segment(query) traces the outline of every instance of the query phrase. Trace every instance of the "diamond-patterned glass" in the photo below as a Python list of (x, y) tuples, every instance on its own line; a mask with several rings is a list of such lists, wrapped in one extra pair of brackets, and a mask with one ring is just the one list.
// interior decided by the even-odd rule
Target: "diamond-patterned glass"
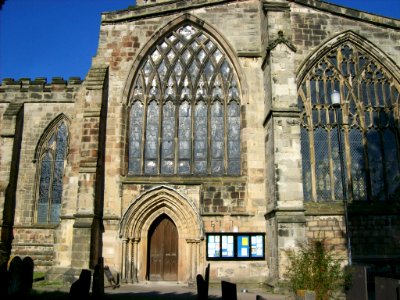
[[(131, 111), (129, 141), (129, 174), (161, 174), (170, 175), (174, 174), (187, 175), (195, 174), (240, 175), (240, 93), (239, 82), (232, 66), (224, 51), (211, 36), (194, 25), (188, 23), (177, 28), (158, 41), (144, 58), (134, 79), (130, 99)], [(229, 106), (226, 114), (222, 111)], [(208, 102), (212, 99), (217, 102)], [(207, 114), (212, 110), (212, 114)]]

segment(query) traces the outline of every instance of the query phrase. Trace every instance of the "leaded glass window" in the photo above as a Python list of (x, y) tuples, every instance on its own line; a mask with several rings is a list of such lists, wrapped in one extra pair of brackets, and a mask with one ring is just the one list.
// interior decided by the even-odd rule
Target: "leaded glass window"
[(36, 214), (36, 222), (43, 224), (57, 224), (60, 219), (60, 214), (62, 198), (62, 181), (64, 173), (64, 166), (67, 152), (68, 142), (68, 129), (65, 122), (61, 121), (47, 134), (42, 142), (40, 149), (38, 164), (38, 196)]
[[(333, 49), (312, 66), (300, 84), (298, 92), (299, 104), (303, 111), (301, 120), (302, 128), (301, 136), (302, 142), (304, 197), (306, 201), (327, 201), (343, 199), (343, 192), (339, 155), (338, 130), (341, 137), (345, 166), (344, 175), (350, 200), (363, 201), (391, 201), (400, 199), (399, 127), (399, 83), (393, 79), (386, 70), (367, 53), (356, 47), (352, 42), (348, 41)], [(338, 114), (338, 120), (331, 104), (330, 96), (333, 90), (340, 91), (341, 103)]]
[(240, 159), (241, 155), (240, 144), (240, 95), (237, 77), (231, 62), (222, 48), (209, 34), (191, 24), (185, 24), (170, 32), (157, 43), (142, 60), (130, 90), (129, 148), (128, 171), (129, 175), (178, 175), (182, 176), (197, 175), (240, 175)]

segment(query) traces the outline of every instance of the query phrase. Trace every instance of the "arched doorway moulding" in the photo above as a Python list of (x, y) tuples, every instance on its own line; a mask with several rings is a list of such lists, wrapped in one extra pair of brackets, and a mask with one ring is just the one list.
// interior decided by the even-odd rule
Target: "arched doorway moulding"
[(121, 276), (124, 282), (134, 282), (146, 280), (146, 271), (148, 239), (149, 228), (158, 217), (165, 214), (173, 221), (177, 228), (179, 237), (178, 246), (180, 259), (178, 269), (178, 281), (194, 281), (197, 273), (197, 268), (199, 261), (200, 242), (203, 238), (204, 234), (202, 222), (197, 208), (193, 202), (172, 188), (165, 186), (159, 186), (145, 192), (137, 198), (132, 201), (123, 215), (120, 225), (119, 237), (121, 238), (122, 246)]

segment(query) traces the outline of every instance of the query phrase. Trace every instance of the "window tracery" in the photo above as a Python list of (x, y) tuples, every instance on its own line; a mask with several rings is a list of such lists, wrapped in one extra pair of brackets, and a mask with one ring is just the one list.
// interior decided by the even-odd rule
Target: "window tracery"
[[(398, 199), (400, 194), (399, 117), (399, 84), (389, 76), (386, 70), (367, 53), (355, 46), (351, 41), (347, 41), (332, 50), (320, 59), (309, 71), (300, 84), (298, 92), (299, 106), (303, 109), (301, 120), (302, 124), (301, 139), (304, 195), (305, 201), (326, 201), (342, 199), (342, 190), (337, 134), (338, 122), (344, 148), (345, 168), (345, 176), (348, 187), (350, 200), (362, 201), (366, 200), (381, 201), (389, 201)], [(339, 91), (342, 99), (338, 121), (335, 116), (330, 100), (330, 96), (334, 89)]]
[(143, 60), (134, 79), (130, 98), (129, 149), (128, 174), (133, 175), (240, 175), (240, 96), (237, 78), (229, 59), (213, 38), (203, 31), (191, 24), (185, 24), (170, 32), (155, 45)]

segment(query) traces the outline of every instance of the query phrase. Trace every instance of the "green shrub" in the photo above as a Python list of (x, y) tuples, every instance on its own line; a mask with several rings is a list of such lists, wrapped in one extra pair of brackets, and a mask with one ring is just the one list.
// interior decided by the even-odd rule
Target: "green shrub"
[(339, 263), (327, 250), (324, 241), (313, 241), (308, 244), (304, 245), (296, 252), (289, 253), (289, 259), (290, 265), (287, 274), (289, 281), (290, 288), (296, 293), (297, 290), (311, 290), (315, 292), (317, 300), (321, 300), (330, 299), (335, 292), (348, 288), (351, 278), (351, 274), (348, 269), (342, 268)]

